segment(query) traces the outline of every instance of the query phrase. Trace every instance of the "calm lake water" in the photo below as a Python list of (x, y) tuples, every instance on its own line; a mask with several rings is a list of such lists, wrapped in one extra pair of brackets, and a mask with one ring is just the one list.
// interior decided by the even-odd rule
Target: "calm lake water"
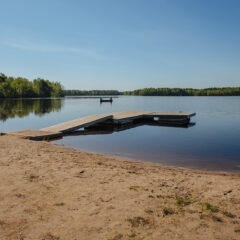
[(79, 136), (67, 136), (60, 140), (54, 141), (57, 144), (61, 144), (83, 150), (134, 159), (176, 166), (201, 169), (231, 171), (235, 171), (240, 172), (240, 97), (144, 97), (122, 96), (113, 100), (113, 103), (104, 103), (100, 104), (99, 99), (91, 98), (38, 99), (14, 100), (0, 100), (0, 132), (27, 129), (38, 129), (66, 121), (97, 113), (107, 113), (128, 110), (155, 111), (162, 112), (197, 112), (196, 116), (192, 118), (192, 122), (197, 123), (193, 126), (188, 128), (182, 128), (158, 126), (142, 126), (111, 134)]

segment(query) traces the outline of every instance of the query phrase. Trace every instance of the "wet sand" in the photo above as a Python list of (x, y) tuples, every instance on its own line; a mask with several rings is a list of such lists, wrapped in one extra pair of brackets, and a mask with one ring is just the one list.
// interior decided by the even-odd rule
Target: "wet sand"
[(12, 136), (0, 136), (0, 240), (9, 240), (102, 240), (157, 239), (240, 239), (240, 174), (210, 172), (163, 166), (155, 164), (140, 162), (80, 151), (48, 142), (37, 142)]

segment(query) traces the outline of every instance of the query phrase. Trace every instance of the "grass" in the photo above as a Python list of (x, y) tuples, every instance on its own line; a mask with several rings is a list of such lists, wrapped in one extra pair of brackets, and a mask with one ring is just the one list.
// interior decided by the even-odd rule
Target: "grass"
[(169, 208), (164, 208), (163, 211), (164, 216), (169, 215), (171, 215), (175, 213), (173, 209)]
[(57, 237), (51, 234), (52, 233), (47, 233), (44, 237), (44, 239), (49, 240), (60, 240), (60, 237)]
[(238, 229), (234, 231), (237, 233), (240, 233), (240, 229)]
[(136, 234), (134, 233), (132, 233), (127, 235), (129, 236), (127, 237), (131, 238), (135, 238), (136, 236)]
[(128, 219), (128, 220), (130, 223), (132, 227), (139, 227), (141, 225), (143, 226), (149, 224), (149, 220), (139, 216), (135, 217), (131, 218), (133, 219)]
[(188, 200), (185, 200), (181, 198), (177, 198), (177, 202), (176, 200), (177, 204), (177, 205), (182, 206), (186, 206), (191, 204), (191, 201), (187, 199)]
[(118, 240), (122, 239), (123, 235), (122, 234), (118, 234), (116, 235), (112, 238), (107, 239), (109, 240)]
[(153, 210), (149, 209), (145, 209), (145, 212), (149, 214), (153, 214)]
[(66, 205), (62, 202), (60, 203), (56, 203), (55, 206), (62, 206)]
[(152, 195), (148, 195), (149, 198), (154, 198), (154, 196)]
[(131, 186), (130, 185), (129, 190), (138, 191), (138, 189), (141, 187), (137, 186)]
[(205, 204), (207, 210), (210, 210), (215, 213), (218, 212), (219, 212), (219, 207), (213, 205), (207, 202)]
[(231, 213), (232, 212), (224, 211), (223, 211), (223, 214), (228, 217), (230, 218), (234, 218), (236, 216)]
[(168, 195), (167, 194), (166, 198), (172, 199), (176, 198), (174, 196)]

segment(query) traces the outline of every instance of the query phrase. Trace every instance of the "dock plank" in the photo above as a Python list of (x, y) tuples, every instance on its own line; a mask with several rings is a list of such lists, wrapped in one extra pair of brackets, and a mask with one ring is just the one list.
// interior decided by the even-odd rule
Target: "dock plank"
[(71, 132), (78, 129), (99, 123), (113, 118), (112, 114), (94, 114), (96, 115), (92, 115), (81, 118), (66, 122), (62, 123), (49, 127), (41, 129), (42, 131), (55, 132), (59, 132), (66, 133)]
[(154, 112), (146, 116), (156, 118), (159, 120), (157, 121), (166, 122), (177, 122), (186, 123), (190, 121), (190, 118), (196, 115), (197, 114), (193, 112), (187, 113), (166, 113), (158, 112)]
[(113, 113), (113, 118), (115, 122), (120, 122), (128, 120), (132, 120), (144, 117), (147, 114), (151, 114), (151, 112), (134, 111), (122, 111), (124, 112), (119, 112)]
[(157, 117), (160, 119), (180, 119), (189, 118), (197, 114), (195, 113), (170, 113), (152, 112), (134, 111), (125, 111), (121, 112), (113, 113), (113, 116), (114, 122), (119, 122), (119, 123), (130, 120), (133, 120), (141, 118), (153, 117)]
[(187, 113), (168, 113), (158, 112), (154, 112), (149, 115), (156, 117), (154, 116), (159, 117), (157, 116), (162, 117), (162, 116), (166, 117), (164, 116), (169, 117), (191, 117), (196, 115), (197, 114), (193, 112)]
[(61, 138), (63, 134), (64, 133), (58, 132), (51, 132), (38, 130), (26, 129), (28, 130), (24, 130), (8, 132), (4, 133), (6, 135), (16, 136), (22, 138), (39, 141), (42, 140), (47, 140), (55, 138)]

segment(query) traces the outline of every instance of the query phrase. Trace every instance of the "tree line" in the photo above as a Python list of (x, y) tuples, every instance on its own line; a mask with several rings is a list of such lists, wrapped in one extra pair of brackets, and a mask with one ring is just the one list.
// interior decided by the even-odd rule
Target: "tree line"
[(10, 76), (7, 76), (2, 73), (0, 73), (0, 98), (16, 98), (49, 97), (60, 97), (64, 96), (64, 91), (62, 85), (58, 82), (53, 82), (39, 78), (32, 80), (34, 81), (29, 81), (28, 79), (20, 77), (15, 78)]
[(18, 98), (51, 97), (62, 97), (66, 95), (69, 96), (79, 96), (96, 95), (100, 96), (109, 95), (122, 95), (145, 96), (240, 96), (240, 87), (211, 88), (200, 89), (186, 88), (147, 88), (139, 89), (131, 91), (127, 91), (121, 92), (117, 90), (64, 90), (62, 85), (58, 82), (53, 82), (40, 78), (34, 79), (33, 81), (29, 81), (28, 79), (20, 77), (15, 78), (10, 76), (9, 77), (0, 72), (0, 98)]
[(224, 88), (207, 88), (203, 89), (183, 88), (149, 88), (139, 89), (131, 91), (125, 91), (121, 92), (117, 90), (64, 90), (64, 94), (67, 96), (92, 96), (96, 95), (100, 96), (109, 95), (122, 95), (143, 96), (240, 96), (240, 87), (226, 87)]
[(122, 93), (125, 95), (142, 96), (240, 96), (240, 87), (227, 87), (223, 88), (208, 88), (202, 89), (182, 88), (147, 88), (130, 91), (126, 91)]
[(121, 95), (122, 93), (117, 90), (65, 90), (64, 93), (67, 96), (92, 96), (97, 95), (101, 96), (108, 95)]

